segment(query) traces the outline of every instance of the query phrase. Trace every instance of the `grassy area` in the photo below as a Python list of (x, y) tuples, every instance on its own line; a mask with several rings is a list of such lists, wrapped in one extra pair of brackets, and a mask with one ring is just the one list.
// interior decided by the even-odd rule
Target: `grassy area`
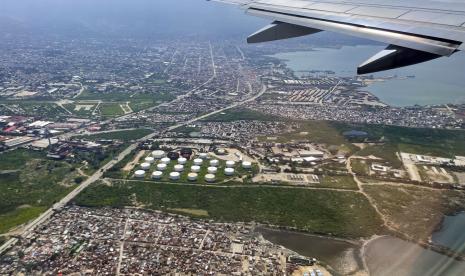
[(66, 194), (72, 189), (75, 183), (74, 181), (78, 174), (75, 166), (63, 161), (55, 161), (46, 159), (44, 153), (19, 149), (14, 151), (1, 154), (0, 163), (0, 222), (1, 228), (0, 232), (6, 231), (10, 228), (23, 223), (34, 217), (44, 209), (49, 207)]
[[(77, 102), (73, 103), (65, 104), (64, 107), (75, 115), (83, 117), (87, 117), (91, 116), (93, 112), (97, 105), (97, 103), (83, 102)], [(79, 106), (80, 106), (77, 110), (75, 109)], [(84, 107), (85, 105), (86, 107), (86, 108)]]
[(351, 159), (351, 163), (352, 171), (358, 175), (366, 176), (369, 175), (369, 163), (365, 160), (355, 159)]
[(279, 117), (265, 114), (261, 112), (245, 108), (237, 108), (229, 110), (224, 112), (210, 116), (203, 121), (218, 122), (228, 122), (242, 120), (247, 120), (270, 121), (282, 121), (283, 119)]
[(0, 109), (4, 115), (18, 115), (13, 113), (10, 109), (1, 106), (4, 105), (13, 109), (19, 108), (23, 110), (22, 115), (29, 116), (34, 116), (48, 118), (56, 118), (68, 114), (64, 109), (52, 102), (48, 101), (32, 101), (28, 100), (20, 101), (14, 101), (2, 100), (0, 103)]
[(426, 240), (440, 223), (444, 215), (451, 214), (465, 209), (465, 193), (457, 191), (443, 190), (430, 190), (422, 188), (413, 187), (400, 187), (377, 184), (375, 185), (365, 185), (364, 189), (374, 200), (381, 212), (387, 216), (395, 228), (413, 238), (420, 240)]
[(22, 207), (15, 210), (4, 214), (0, 214), (0, 221), (2, 222), (0, 225), (0, 233), (4, 233), (13, 228), (17, 226), (25, 223), (39, 216), (43, 212), (48, 208), (41, 206), (39, 207)]
[(354, 129), (364, 131), (369, 134), (370, 139), (381, 140), (386, 142), (386, 146), (378, 146), (361, 151), (369, 154), (371, 150), (380, 155), (385, 155), (380, 157), (385, 158), (393, 163), (394, 165), (399, 163), (394, 156), (395, 151), (402, 151), (412, 153), (423, 154), (447, 157), (452, 157), (455, 155), (465, 155), (465, 131), (461, 130), (428, 129), (418, 128), (410, 128), (393, 126), (377, 125), (343, 124), (345, 123), (331, 122), (341, 133), (345, 131)]
[(87, 175), (91, 175), (99, 169), (105, 164), (118, 155), (128, 144), (120, 144), (122, 145), (106, 148), (102, 151), (97, 152), (85, 151), (78, 151), (74, 153), (74, 157), (72, 160), (77, 164), (87, 163), (87, 165), (83, 167), (82, 171)]
[(86, 189), (75, 199), (75, 203), (84, 206), (109, 206), (118, 207), (142, 204), (149, 208), (167, 210), (176, 208), (202, 210), (208, 213), (208, 217), (220, 221), (254, 221), (278, 225), (295, 227), (302, 230), (317, 233), (323, 233), (346, 237), (365, 237), (382, 231), (381, 220), (365, 198), (361, 195), (350, 192), (339, 192), (284, 188), (254, 187), (237, 187), (223, 188), (188, 185), (157, 184), (144, 182), (130, 182), (116, 181), (111, 187), (103, 184), (95, 184)]
[(185, 214), (190, 215), (197, 217), (208, 217), (209, 215), (207, 211), (199, 209), (195, 209), (179, 208), (175, 208), (171, 209), (168, 209), (169, 212)]
[(199, 127), (185, 126), (183, 126), (176, 129), (177, 134), (178, 133), (187, 134), (189, 134), (193, 132), (200, 132), (201, 130), (201, 128)]
[(320, 176), (321, 183), (316, 186), (321, 187), (331, 188), (344, 189), (348, 189), (355, 190), (358, 188), (357, 185), (352, 176), (346, 175), (348, 176), (335, 176), (323, 175), (325, 176)]
[(103, 116), (117, 116), (125, 114), (120, 105), (122, 103), (103, 103), (99, 106), (100, 112), (100, 114)]
[(331, 152), (336, 153), (340, 152), (343, 153), (350, 153), (356, 151), (357, 148), (345, 139), (341, 131), (330, 122), (324, 121), (300, 121), (298, 122), (301, 126), (297, 131), (289, 133), (285, 133), (277, 136), (277, 142), (285, 143), (295, 141), (307, 141), (324, 144), (328, 145)]
[(134, 129), (117, 131), (104, 133), (95, 134), (87, 135), (83, 136), (84, 139), (93, 140), (110, 139), (114, 139), (124, 141), (129, 141), (139, 139), (153, 132), (152, 130), (148, 129), (140, 128), (142, 129)]
[(357, 152), (356, 154), (362, 156), (368, 156), (372, 155), (383, 159), (384, 163), (387, 165), (397, 169), (402, 167), (402, 162), (399, 158), (396, 153), (400, 150), (399, 149), (395, 144), (385, 144), (383, 145), (377, 145), (369, 146)]
[[(325, 144), (329, 146), (329, 150), (333, 153), (353, 153), (364, 156), (373, 155), (383, 159), (390, 167), (399, 168), (403, 165), (395, 153), (401, 151), (413, 153), (449, 157), (457, 155), (465, 155), (465, 131), (459, 130), (429, 129), (412, 128), (378, 125), (354, 124), (339, 122), (317, 121), (297, 121), (301, 126), (298, 131), (282, 134), (277, 136), (277, 142), (308, 141)], [(347, 139), (343, 135), (344, 131), (357, 130), (368, 132), (368, 140), (382, 142), (383, 144), (369, 146), (361, 150), (356, 147)], [(262, 136), (263, 140), (267, 140)]]

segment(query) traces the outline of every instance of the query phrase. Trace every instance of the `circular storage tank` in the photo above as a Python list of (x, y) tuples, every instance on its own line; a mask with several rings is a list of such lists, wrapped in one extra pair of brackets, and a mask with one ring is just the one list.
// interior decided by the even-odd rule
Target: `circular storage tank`
[(224, 175), (230, 176), (234, 175), (235, 171), (234, 168), (225, 168), (224, 173), (226, 174)]
[(231, 168), (235, 166), (235, 162), (230, 160), (231, 161), (227, 161), (226, 163), (226, 167)]
[(184, 170), (184, 166), (180, 164), (178, 164), (174, 166), (174, 170), (177, 172), (182, 172)]
[(183, 157), (180, 157), (178, 160), (178, 164), (181, 164), (182, 165), (186, 163), (187, 161), (187, 159)]
[(160, 171), (154, 171), (151, 176), (153, 180), (154, 179), (160, 179), (162, 177), (163, 173)]
[(207, 170), (209, 174), (215, 174), (217, 172), (217, 168), (215, 167), (208, 167)]
[(179, 157), (179, 153), (177, 152), (169, 152), (167, 155), (168, 158), (172, 160), (177, 160)]
[(243, 161), (242, 163), (242, 167), (245, 169), (251, 169), (252, 167), (252, 163), (248, 161)]
[(199, 156), (201, 159), (206, 159), (208, 156), (208, 154), (206, 153), (200, 153)]
[(211, 160), (210, 161), (210, 166), (217, 167), (219, 164), (219, 160), (215, 159)]
[(182, 148), (180, 151), (181, 156), (182, 156), (186, 158), (190, 158), (190, 156), (191, 156), (193, 152), (192, 149), (188, 148)]
[(205, 176), (205, 180), (208, 182), (214, 182), (215, 180), (216, 179), (214, 174), (206, 174)]
[(191, 167), (191, 171), (196, 173), (199, 172), (200, 172), (201, 168), (200, 166), (196, 165), (195, 165)]
[(165, 156), (165, 152), (162, 150), (155, 150), (153, 151), (152, 152), (152, 156), (156, 159), (160, 159), (164, 157)]
[(166, 164), (162, 163), (158, 164), (157, 165), (157, 170), (162, 171), (166, 170), (167, 166)]
[(134, 176), (138, 178), (143, 178), (145, 175), (145, 171), (143, 170), (139, 170), (135, 171), (135, 172)]
[(161, 159), (160, 162), (164, 164), (169, 164), (171, 160), (170, 158), (165, 157)]
[(190, 173), (189, 173), (187, 177), (189, 181), (193, 181), (197, 180), (198, 176), (198, 174), (193, 172), (192, 172)]
[(202, 165), (203, 161), (202, 159), (197, 159), (199, 158), (193, 160), (194, 164), (195, 165), (199, 166)]
[(144, 159), (146, 163), (152, 164), (153, 162), (154, 164), (154, 158), (150, 156), (149, 156)]
[(150, 167), (150, 163), (142, 163), (140, 166), (142, 170), (148, 170)]
[(178, 172), (171, 172), (169, 176), (170, 179), (173, 180), (179, 180), (180, 178), (180, 173)]

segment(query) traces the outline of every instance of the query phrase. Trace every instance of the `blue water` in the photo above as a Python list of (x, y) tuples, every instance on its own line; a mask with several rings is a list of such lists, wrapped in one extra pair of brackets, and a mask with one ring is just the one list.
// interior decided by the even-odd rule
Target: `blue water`
[(446, 246), (456, 251), (465, 253), (465, 213), (459, 213), (458, 215), (452, 216), (446, 216), (444, 220), (440, 231), (436, 232), (432, 235), (432, 239), (434, 243)]
[[(465, 103), (465, 53), (459, 52), (450, 57), (440, 58), (429, 62), (374, 74), (375, 77), (396, 75), (402, 77), (413, 75), (416, 78), (402, 79), (394, 79), (376, 83), (369, 86), (366, 89), (378, 97), (382, 101), (390, 105), (397, 106), (428, 105), (454, 103)], [(339, 49), (329, 48), (316, 49), (312, 51), (281, 53), (272, 56), (284, 60), (288, 67), (294, 71), (327, 70), (333, 71), (340, 76), (355, 76), (357, 66), (376, 53), (384, 48), (377, 46), (363, 45), (365, 46), (347, 46)]]

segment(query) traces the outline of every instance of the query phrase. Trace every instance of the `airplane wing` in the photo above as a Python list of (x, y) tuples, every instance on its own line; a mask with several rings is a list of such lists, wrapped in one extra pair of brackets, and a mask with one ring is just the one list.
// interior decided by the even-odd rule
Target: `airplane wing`
[(450, 56), (456, 52), (465, 49), (465, 2), (456, 0), (308, 0), (213, 0), (240, 6), (248, 14), (270, 19), (272, 23), (248, 37), (248, 43), (255, 43), (296, 37), (310, 34), (325, 30), (382, 42), (389, 44), (387, 48), (369, 59), (357, 68), (358, 73), (363, 74), (386, 70), (411, 65), (444, 56)]

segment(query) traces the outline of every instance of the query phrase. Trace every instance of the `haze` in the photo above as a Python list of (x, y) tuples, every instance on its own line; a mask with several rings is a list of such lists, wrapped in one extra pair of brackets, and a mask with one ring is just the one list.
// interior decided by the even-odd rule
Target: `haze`
[(26, 32), (39, 34), (43, 33), (75, 35), (79, 34), (96, 35), (140, 36), (179, 35), (223, 35), (234, 36), (255, 29), (263, 24), (262, 20), (244, 15), (240, 10), (225, 7), (219, 4), (200, 0), (138, 0), (134, 1), (116, 0), (104, 0), (100, 1), (86, 0), (49, 0), (39, 1), (27, 0), (23, 1), (7, 0), (1, 2), (0, 15), (0, 25), (4, 25), (3, 32)]

